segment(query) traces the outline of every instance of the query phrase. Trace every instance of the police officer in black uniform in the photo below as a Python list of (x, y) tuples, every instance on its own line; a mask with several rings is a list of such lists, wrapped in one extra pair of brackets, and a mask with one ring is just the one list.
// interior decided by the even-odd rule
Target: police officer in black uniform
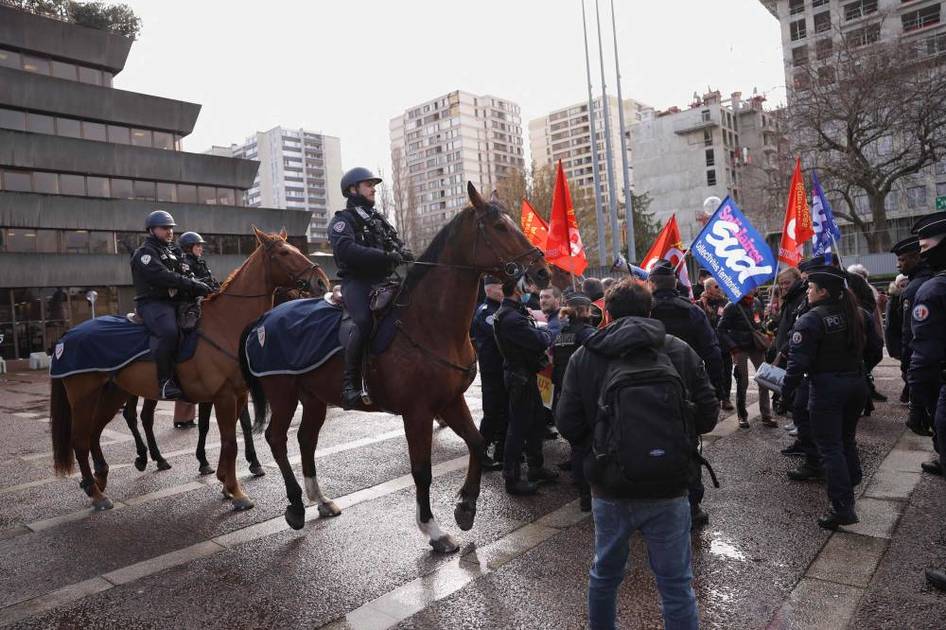
[(213, 290), (217, 290), (220, 284), (213, 275), (203, 255), (204, 246), (206, 242), (198, 232), (189, 231), (181, 235), (178, 240), (178, 244), (183, 252), (184, 260), (194, 278), (210, 286)]
[(374, 209), (376, 185), (383, 181), (366, 168), (358, 167), (345, 172), (341, 180), (341, 190), (347, 201), (346, 208), (335, 213), (329, 231), (329, 236), (342, 285), (344, 304), (355, 326), (349, 327), (347, 343), (343, 340), (345, 351), (345, 366), (342, 399), (343, 408), (350, 409), (367, 400), (367, 393), (362, 391), (361, 368), (365, 344), (372, 330), (373, 320), (369, 304), (369, 296), (372, 286), (387, 279), (401, 263), (413, 261), (413, 256), (400, 240), (395, 229)]
[(136, 290), (136, 309), (151, 334), (150, 349), (157, 368), (159, 398), (169, 400), (180, 398), (184, 395), (174, 377), (174, 364), (178, 341), (177, 306), (185, 295), (197, 297), (208, 295), (213, 291), (207, 284), (190, 277), (183, 265), (182, 253), (173, 243), (174, 218), (166, 211), (157, 210), (147, 216), (146, 225), (149, 235), (144, 242), (134, 253), (131, 260), (133, 282)]
[(809, 271), (807, 296), (811, 309), (798, 319), (791, 333), (783, 391), (788, 400), (792, 400), (804, 374), (809, 376), (809, 410), (812, 432), (826, 477), (831, 510), (817, 520), (822, 528), (834, 530), (840, 526), (859, 522), (854, 507), (854, 487), (861, 482), (862, 472), (856, 444), (857, 423), (868, 394), (864, 366), (877, 360), (882, 352), (882, 341), (874, 329), (871, 315), (859, 307), (856, 298), (847, 287), (847, 274), (834, 266), (820, 266)]
[(502, 468), (502, 459), (506, 441), (507, 418), (509, 401), (504, 381), (503, 366), (503, 358), (496, 343), (493, 326), (495, 313), (500, 307), (502, 296), (502, 283), (497, 277), (486, 275), (483, 280), (485, 299), (477, 309), (471, 324), (471, 336), (476, 347), (480, 378), (483, 409), (483, 416), (480, 426), (480, 432), (487, 446), (494, 445), (493, 456), (486, 455), (482, 459), (481, 464), (484, 470), (498, 470)]
[[(543, 452), (544, 408), (538, 388), (536, 374), (548, 363), (546, 353), (552, 342), (552, 335), (543, 322), (538, 325), (520, 299), (526, 290), (524, 278), (503, 285), (504, 298), (499, 309), (494, 316), (494, 331), (497, 344), (504, 358), (504, 380), (509, 397), (509, 410), (503, 469), (506, 492), (516, 495), (536, 494), (538, 482), (554, 481), (559, 474), (544, 467)], [(527, 479), (521, 477), (520, 461), (524, 446), (529, 469)]]

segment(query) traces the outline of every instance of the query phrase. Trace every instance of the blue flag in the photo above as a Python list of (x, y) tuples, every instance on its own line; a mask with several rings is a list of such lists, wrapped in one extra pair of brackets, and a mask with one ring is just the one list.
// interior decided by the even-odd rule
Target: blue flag
[(841, 237), (840, 231), (834, 219), (832, 210), (815, 171), (812, 170), (812, 200), (811, 209), (814, 234), (812, 238), (814, 256), (823, 255), (825, 264), (831, 264), (832, 244), (837, 242)]
[(699, 265), (711, 273), (731, 301), (738, 302), (746, 293), (770, 280), (775, 274), (777, 263), (774, 255), (762, 236), (751, 224), (731, 198), (727, 196), (696, 238), (690, 251)]

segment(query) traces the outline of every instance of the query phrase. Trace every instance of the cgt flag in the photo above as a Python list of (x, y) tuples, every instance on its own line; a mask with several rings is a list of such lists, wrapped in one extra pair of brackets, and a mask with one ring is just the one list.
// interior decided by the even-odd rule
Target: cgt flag
[(711, 273), (731, 301), (736, 302), (751, 290), (772, 278), (777, 264), (774, 256), (760, 233), (755, 229), (733, 201), (727, 196), (696, 238), (690, 251), (699, 265)]
[(582, 274), (588, 264), (586, 259), (570, 193), (563, 169), (561, 160), (559, 159), (552, 199), (552, 206), (548, 236), (546, 246), (546, 258), (548, 262), (577, 276)]
[(793, 267), (797, 267), (802, 258), (803, 243), (813, 236), (811, 211), (810, 213), (801, 170), (800, 159), (797, 158), (795, 167), (791, 182), (783, 226), (782, 236), (777, 259)]
[(686, 253), (677, 222), (673, 213), (641, 262), (641, 266), (648, 274), (655, 262), (662, 259), (668, 260), (678, 271), (678, 278), (683, 285), (690, 289), (690, 282), (686, 266), (680, 264), (683, 260)]
[(528, 200), (523, 198), (521, 208), (521, 227), (523, 232), (532, 245), (537, 247), (545, 253), (548, 235), (548, 225), (542, 217), (537, 213)]
[(832, 243), (836, 243), (841, 237), (840, 230), (834, 219), (832, 210), (815, 171), (812, 171), (812, 201), (811, 208), (814, 231), (814, 235), (812, 239), (814, 256), (823, 255), (825, 264), (831, 264)]

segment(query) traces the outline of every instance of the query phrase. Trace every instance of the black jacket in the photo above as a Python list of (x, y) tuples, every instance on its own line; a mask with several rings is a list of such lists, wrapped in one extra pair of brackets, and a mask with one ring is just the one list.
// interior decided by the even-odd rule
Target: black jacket
[(343, 210), (336, 212), (327, 232), (340, 278), (354, 278), (371, 282), (379, 282), (391, 274), (395, 267), (391, 252), (398, 251), (402, 246), (394, 231), (373, 209), (353, 205), (349, 199), (349, 205)]
[[(751, 309), (742, 299), (737, 303), (730, 303), (725, 307), (717, 327), (720, 346), (725, 353), (734, 350), (751, 351), (755, 349), (752, 333), (753, 330), (761, 330), (761, 325), (763, 310), (761, 303), (758, 299), (753, 298)], [(752, 321), (752, 327), (748, 322)]]
[(496, 344), (493, 325), (495, 313), (500, 308), (500, 302), (487, 298), (477, 309), (471, 323), (471, 336), (477, 351), (477, 357), (481, 374), (485, 376), (495, 376), (502, 377), (503, 367), (503, 358)]
[(804, 312), (807, 298), (806, 294), (807, 288), (807, 282), (799, 279), (792, 286), (782, 299), (775, 339), (775, 344), (777, 351), (787, 356), (790, 333), (796, 321)]
[[(573, 444), (589, 447), (598, 415), (598, 400), (609, 363), (614, 358), (649, 347), (663, 347), (688, 390), (689, 400), (694, 404), (694, 426), (699, 434), (711, 432), (718, 421), (719, 403), (700, 358), (685, 342), (666, 334), (662, 322), (648, 318), (623, 317), (593, 335), (572, 356), (566, 370), (562, 392), (555, 414), (556, 425), (563, 436)], [(602, 488), (594, 488), (596, 496), (608, 496)]]
[(721, 383), (722, 375), (721, 353), (716, 332), (711, 326), (707, 315), (701, 307), (680, 296), (676, 290), (658, 290), (653, 293), (654, 301), (651, 317), (660, 321), (664, 324), (666, 332), (680, 338), (693, 348), (704, 362), (708, 374), (714, 386)]
[(184, 261), (193, 277), (198, 280), (206, 284), (215, 290), (219, 288), (220, 284), (214, 277), (212, 271), (210, 270), (205, 258), (197, 256), (191, 252), (187, 252), (183, 254)]
[(175, 245), (166, 243), (150, 235), (131, 257), (132, 278), (136, 293), (135, 300), (181, 300), (187, 298), (194, 285), (194, 281), (189, 276), (190, 272), (185, 269), (182, 252)]
[(913, 348), (912, 311), (918, 291), (934, 274), (931, 268), (922, 262), (908, 274), (910, 279), (908, 284), (901, 293), (900, 297), (901, 315), (900, 349), (901, 371), (905, 376), (908, 371)]
[(520, 302), (510, 298), (504, 298), (499, 309), (494, 316), (494, 332), (497, 345), (504, 357), (504, 370), (525, 375), (533, 375), (547, 365), (546, 352), (553, 340), (552, 332), (545, 328), (539, 328), (525, 306)]

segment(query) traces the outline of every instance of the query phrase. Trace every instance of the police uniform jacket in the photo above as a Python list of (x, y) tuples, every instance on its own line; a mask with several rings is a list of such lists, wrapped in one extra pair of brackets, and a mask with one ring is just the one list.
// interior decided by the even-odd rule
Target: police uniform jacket
[(912, 309), (919, 290), (924, 283), (934, 276), (933, 272), (927, 264), (921, 262), (909, 275), (909, 282), (900, 295), (902, 314), (900, 341), (900, 354), (902, 370), (905, 373), (910, 365), (913, 335), (912, 330)]
[(497, 344), (504, 358), (504, 370), (520, 374), (535, 374), (547, 364), (546, 352), (552, 342), (552, 333), (546, 328), (539, 328), (524, 304), (510, 298), (504, 298), (499, 309), (494, 316), (494, 331)]
[(777, 351), (783, 354), (787, 354), (791, 330), (798, 318), (807, 311), (807, 298), (806, 293), (807, 283), (799, 278), (790, 288), (783, 297), (775, 339), (775, 344)]
[(220, 284), (214, 277), (212, 271), (210, 270), (205, 258), (197, 256), (190, 252), (185, 252), (183, 256), (184, 261), (189, 271), (194, 278), (206, 284), (214, 289), (219, 288)]
[(154, 300), (179, 300), (184, 298), (184, 292), (193, 287), (193, 281), (188, 277), (189, 273), (186, 269), (181, 250), (174, 245), (163, 242), (150, 234), (141, 246), (134, 252), (131, 262), (133, 282), (136, 292), (135, 301)]
[(944, 381), (946, 365), (946, 271), (941, 271), (924, 283), (918, 290), (911, 310), (912, 334), (910, 365), (908, 376), (911, 398), (929, 409), (935, 405), (939, 390)]
[(882, 341), (875, 331), (872, 314), (862, 309), (866, 337), (863, 353), (855, 352), (848, 342), (849, 323), (839, 300), (830, 298), (815, 305), (797, 320), (790, 336), (788, 358), (782, 394), (790, 400), (804, 376), (826, 373), (849, 374), (861, 374), (865, 363), (869, 365), (876, 364), (882, 356)]
[[(905, 316), (909, 322), (910, 312), (903, 313), (902, 300), (900, 294), (890, 294), (888, 297), (884, 329), (884, 341), (889, 355), (896, 359), (901, 359), (901, 343)], [(901, 361), (901, 370), (904, 371), (909, 368), (909, 361)]]
[(477, 309), (471, 324), (471, 336), (476, 347), (480, 370), (485, 375), (502, 377), (503, 369), (503, 358), (496, 343), (494, 332), (494, 317), (496, 312), (500, 307), (500, 301), (486, 299)]
[(389, 226), (373, 209), (356, 206), (349, 199), (349, 205), (343, 210), (336, 212), (329, 229), (329, 238), (340, 278), (355, 278), (371, 282), (380, 282), (390, 275), (395, 267), (388, 253), (401, 247), (393, 227)]
[(651, 313), (651, 317), (660, 321), (664, 324), (666, 332), (683, 340), (694, 349), (703, 361), (712, 382), (717, 384), (721, 376), (721, 358), (718, 338), (702, 308), (681, 297), (677, 291), (664, 289), (653, 292), (654, 304)]

